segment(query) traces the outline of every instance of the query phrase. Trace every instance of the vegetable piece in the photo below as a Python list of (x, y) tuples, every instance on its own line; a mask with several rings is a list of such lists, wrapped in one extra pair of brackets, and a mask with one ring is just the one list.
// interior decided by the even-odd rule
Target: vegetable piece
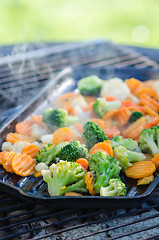
[(149, 87), (144, 87), (140, 89), (137, 93), (137, 95), (138, 97), (142, 95), (143, 94), (145, 94), (153, 98), (157, 101), (158, 101), (158, 99), (157, 92), (153, 89)]
[(106, 136), (110, 139), (114, 137), (115, 136), (121, 135), (120, 134), (120, 130), (116, 127), (114, 126), (110, 128), (105, 128), (103, 129)]
[(149, 122), (146, 124), (145, 128), (147, 128), (147, 129), (157, 125), (159, 125), (159, 117), (155, 117), (157, 118), (154, 118)]
[(58, 127), (65, 127), (73, 125), (77, 122), (79, 121), (78, 117), (74, 116), (69, 116), (66, 110), (59, 108), (55, 109), (51, 108), (47, 109), (46, 109), (43, 114), (43, 122), (47, 124), (48, 127), (51, 131)]
[(6, 152), (7, 151), (4, 151), (0, 152), (0, 164), (2, 164), (2, 160), (3, 156)]
[(137, 142), (130, 138), (124, 139), (123, 140), (122, 136), (114, 136), (111, 140), (111, 145), (113, 148), (117, 146), (121, 146), (120, 145), (125, 147), (130, 150), (133, 150), (137, 148), (138, 144)]
[(32, 119), (31, 117), (32, 121), (32, 122), (36, 123), (34, 124), (43, 125), (44, 124), (42, 120), (42, 115), (32, 115)]
[(56, 156), (60, 154), (62, 147), (66, 146), (69, 143), (67, 142), (63, 142), (61, 143), (60, 143), (54, 146), (51, 145), (53, 144), (48, 144), (47, 146), (43, 146), (45, 147), (41, 150), (39, 150), (38, 154), (36, 156), (36, 161), (39, 163), (46, 163), (44, 164), (48, 165), (54, 160)]
[(85, 175), (85, 182), (88, 190), (90, 194), (94, 196), (96, 194), (95, 189), (94, 190), (95, 179), (92, 173), (91, 172), (87, 172)]
[(78, 94), (73, 93), (75, 92), (68, 92), (60, 96), (59, 97), (56, 102), (57, 103), (63, 103), (69, 100), (71, 100), (77, 97), (78, 96), (80, 95)]
[(84, 158), (80, 158), (75, 162), (81, 165), (85, 170), (87, 170), (89, 165), (88, 162), (88, 160)]
[(98, 118), (92, 118), (89, 120), (97, 124), (100, 128), (104, 129), (105, 125), (105, 123), (102, 119)]
[(104, 120), (106, 120), (115, 116), (118, 111), (118, 109), (114, 109), (112, 110), (111, 110), (103, 115), (102, 118)]
[(133, 123), (127, 128), (123, 131), (123, 136), (127, 138), (137, 139), (140, 135), (141, 131), (145, 128), (146, 122), (146, 118), (143, 116)]
[(127, 99), (130, 95), (130, 91), (128, 87), (121, 79), (117, 78), (112, 78), (114, 79), (111, 79), (107, 81), (105, 81), (102, 87), (100, 95), (101, 97), (110, 96), (110, 95), (115, 97), (119, 100), (123, 100)]
[(94, 188), (97, 194), (98, 192), (99, 194), (101, 186), (102, 187), (106, 187), (107, 186), (110, 179), (112, 178), (119, 177), (119, 174), (121, 169), (120, 164), (118, 160), (110, 156), (104, 152), (103, 151), (99, 151), (94, 154), (92, 154), (90, 159), (89, 160), (89, 166), (90, 170), (95, 172), (96, 176), (96, 183), (94, 184)]
[(118, 178), (113, 178), (115, 179), (110, 179), (110, 180), (107, 187), (101, 187), (100, 190), (100, 196), (125, 196), (126, 194), (127, 193), (125, 184)]
[(106, 101), (117, 101), (117, 98), (113, 96), (106, 96), (104, 97)]
[(129, 121), (131, 114), (131, 112), (125, 107), (120, 107), (118, 110), (118, 111), (115, 116), (115, 120), (119, 126), (124, 126)]
[(119, 101), (112, 101), (110, 102), (105, 100), (105, 98), (97, 98), (93, 106), (93, 109), (95, 113), (98, 117), (102, 117), (105, 113), (109, 112), (110, 110), (119, 108), (121, 106), (121, 102)]
[(150, 154), (152, 153), (154, 157), (157, 154), (159, 154), (159, 126), (155, 126), (149, 129), (145, 129), (141, 132), (139, 141), (140, 143), (140, 147), (143, 152), (150, 153)]
[(107, 136), (105, 136), (105, 134), (103, 130), (96, 124), (93, 122), (89, 121), (84, 125), (83, 129), (83, 133), (82, 136), (85, 144), (88, 149), (92, 148), (95, 144), (99, 142), (103, 142), (104, 140), (108, 140)]
[(136, 122), (135, 121), (143, 116), (143, 113), (135, 111), (135, 112), (132, 113), (129, 120), (129, 124), (130, 123)]
[(111, 144), (108, 144), (110, 143), (103, 141), (105, 142), (100, 142), (96, 144), (90, 149), (89, 154), (90, 155), (96, 150), (101, 151), (105, 151), (109, 154), (108, 155), (113, 157), (113, 150), (111, 146)]
[(88, 95), (93, 96), (91, 95), (95, 96), (99, 95), (101, 89), (103, 84), (103, 80), (102, 80), (96, 76), (94, 75), (81, 79), (78, 83), (78, 86), (79, 90), (82, 95)]
[(150, 161), (152, 161), (152, 163), (154, 163), (157, 170), (159, 169), (159, 154), (156, 154), (154, 158)]
[(52, 143), (56, 145), (62, 142), (70, 142), (75, 140), (75, 136), (74, 132), (69, 128), (65, 127), (64, 128), (60, 128), (56, 130), (53, 134), (53, 138)]
[(159, 103), (155, 100), (149, 96), (145, 94), (142, 94), (140, 97), (140, 102), (143, 106), (146, 105), (148, 106), (153, 110), (157, 112), (158, 112), (159, 108)]
[(52, 196), (60, 196), (64, 195), (68, 192), (87, 192), (85, 181), (85, 171), (83, 171), (81, 167), (78, 163), (74, 162), (61, 161), (57, 164), (53, 164), (50, 166), (50, 170), (42, 170), (42, 173), (43, 179), (48, 185), (48, 191), (51, 197)]
[(30, 135), (31, 129), (32, 124), (33, 126), (33, 121), (31, 120), (26, 121), (20, 122), (16, 124), (15, 129), (16, 133), (22, 134), (25, 135)]
[(126, 176), (131, 178), (136, 179), (147, 177), (153, 174), (153, 171), (154, 173), (156, 169), (154, 163), (153, 163), (150, 161), (143, 161), (141, 162), (137, 162), (132, 164), (132, 166), (128, 167), (125, 171)]
[(39, 141), (43, 135), (49, 134), (48, 133), (48, 132), (44, 126), (36, 124), (33, 124), (31, 127), (31, 129), (30, 136), (35, 139)]
[(34, 160), (29, 156), (25, 154), (16, 154), (12, 160), (11, 165), (12, 168), (15, 174), (25, 177), (25, 176), (29, 176), (33, 174), (34, 173), (36, 164)]
[(64, 195), (65, 196), (84, 196), (82, 194), (73, 192), (69, 192)]
[(131, 151), (126, 148), (123, 146), (118, 146), (114, 148), (114, 157), (119, 161), (122, 168), (124, 170), (128, 167), (132, 165), (131, 163), (133, 162), (137, 162), (142, 161), (146, 158), (144, 154), (142, 153)]
[(87, 158), (88, 156), (88, 151), (85, 146), (86, 145), (82, 144), (78, 141), (75, 141), (71, 142), (65, 146), (61, 148), (61, 150), (60, 154), (57, 156), (62, 160), (71, 161), (69, 162), (75, 161), (80, 158)]
[(42, 175), (41, 171), (35, 171), (34, 176), (36, 178), (43, 176)]
[(158, 117), (158, 112), (156, 112), (148, 106), (144, 106), (145, 113), (150, 116), (153, 117)]
[(34, 139), (28, 136), (16, 133), (9, 133), (8, 135), (7, 133), (6, 139), (7, 141), (12, 143), (13, 145), (15, 142), (22, 141), (29, 142), (30, 143), (34, 141)]
[(13, 169), (11, 164), (13, 159), (17, 154), (13, 152), (6, 152), (3, 154), (2, 161), (1, 160), (4, 169), (8, 172), (14, 173)]
[(24, 154), (31, 156), (32, 158), (36, 158), (36, 156), (38, 153), (40, 149), (39, 147), (33, 144), (29, 144), (31, 145), (26, 146), (23, 148), (21, 153)]
[(74, 125), (76, 129), (79, 133), (81, 133), (83, 132), (83, 125), (79, 123), (77, 123)]
[(131, 93), (135, 95), (136, 93), (137, 91), (138, 93), (139, 89), (142, 89), (143, 85), (143, 83), (141, 81), (134, 78), (131, 78), (125, 81), (125, 82), (129, 88), (131, 92)]
[(137, 183), (137, 185), (146, 185), (152, 182), (153, 182), (154, 178), (154, 177), (155, 176), (151, 175), (147, 177), (145, 177), (143, 178), (138, 180)]

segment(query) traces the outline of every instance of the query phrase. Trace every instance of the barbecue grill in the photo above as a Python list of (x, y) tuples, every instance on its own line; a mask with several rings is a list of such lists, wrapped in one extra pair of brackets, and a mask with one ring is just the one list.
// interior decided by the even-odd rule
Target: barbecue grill
[[(159, 239), (159, 189), (156, 189), (147, 200), (147, 201), (136, 208), (126, 208), (114, 210), (115, 209), (56, 209), (52, 206), (43, 206), (23, 201), (6, 193), (0, 192), (0, 239), (62, 239), (121, 239), (125, 240), (134, 239)], [(22, 52), (12, 56), (5, 56), (0, 59), (0, 93), (3, 109), (0, 111), (6, 111), (1, 120), (1, 126), (13, 115), (19, 111), (28, 99), (28, 94), (33, 97), (38, 91), (46, 85), (51, 74), (58, 71), (67, 66), (85, 65), (94, 67), (97, 66), (114, 66), (119, 67), (132, 66), (135, 68), (149, 68), (155, 71), (159, 69), (159, 65), (155, 62), (131, 49), (117, 46), (109, 42), (103, 41), (96, 41), (92, 43), (60, 44), (47, 44), (41, 47), (36, 46), (25, 48), (26, 52)], [(7, 111), (6, 110), (10, 107), (15, 107)]]

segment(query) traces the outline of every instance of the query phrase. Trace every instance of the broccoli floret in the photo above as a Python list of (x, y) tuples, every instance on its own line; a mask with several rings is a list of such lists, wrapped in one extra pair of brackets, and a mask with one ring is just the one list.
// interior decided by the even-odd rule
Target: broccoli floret
[(110, 180), (107, 187), (101, 187), (100, 191), (100, 195), (103, 196), (125, 196), (126, 194), (127, 193), (125, 184), (118, 178), (113, 178), (115, 179), (110, 179)]
[(107, 186), (110, 179), (113, 178), (118, 178), (121, 170), (120, 164), (118, 160), (110, 156), (104, 152), (103, 151), (99, 151), (94, 154), (92, 154), (90, 159), (89, 160), (89, 166), (90, 170), (95, 172), (96, 176), (96, 183), (94, 184), (94, 188), (97, 194), (98, 192), (99, 194), (101, 186), (102, 187), (106, 187)]
[(56, 108), (58, 109), (48, 108), (50, 109), (46, 109), (43, 114), (43, 122), (47, 124), (48, 128), (52, 131), (56, 129), (58, 127), (65, 127), (70, 126), (79, 121), (78, 117), (74, 116), (69, 116), (66, 110), (64, 109)]
[(83, 129), (83, 133), (82, 136), (85, 144), (88, 149), (92, 148), (95, 144), (99, 142), (103, 142), (104, 140), (108, 140), (108, 139), (107, 135), (106, 137), (104, 131), (95, 123), (91, 121), (89, 121), (84, 125)]
[(129, 120), (129, 123), (133, 123), (134, 122), (143, 116), (143, 113), (135, 111), (135, 112), (132, 113)]
[(97, 98), (93, 106), (93, 109), (95, 113), (98, 117), (102, 117), (105, 113), (113, 109), (116, 109), (120, 107), (121, 106), (121, 102), (119, 101), (108, 101), (103, 98), (99, 98), (101, 97)]
[(51, 144), (46, 145), (48, 146), (43, 146), (45, 147), (41, 150), (39, 150), (38, 154), (36, 156), (36, 160), (38, 163), (42, 162), (46, 164), (47, 165), (48, 165), (53, 161), (56, 156), (57, 158), (57, 155), (61, 152), (61, 148), (67, 145), (70, 142), (64, 142), (60, 143), (54, 146)]
[(78, 141), (73, 141), (66, 145), (67, 146), (62, 147), (61, 151), (58, 157), (62, 160), (71, 161), (75, 161), (80, 158), (87, 158), (88, 156), (88, 151), (85, 146), (86, 145), (82, 144)]
[(111, 145), (114, 149), (114, 147), (122, 145), (123, 146), (130, 150), (133, 150), (137, 148), (138, 144), (135, 140), (129, 138), (123, 139), (122, 136), (114, 136), (111, 140)]
[(60, 161), (60, 162), (56, 164), (52, 164), (49, 169), (50, 170), (44, 170), (40, 171), (42, 172), (43, 179), (48, 185), (48, 191), (51, 197), (52, 196), (61, 196), (68, 192), (87, 192), (87, 190), (85, 182), (85, 174), (86, 172), (82, 170), (81, 166), (78, 163), (74, 162)]
[(121, 166), (124, 171), (127, 167), (128, 167), (132, 165), (131, 163), (133, 162), (137, 162), (142, 161), (146, 158), (144, 154), (142, 153), (131, 151), (126, 148), (127, 147), (122, 146), (118, 146), (116, 147), (115, 147), (113, 151), (114, 151), (114, 157), (118, 160), (119, 160)]
[(159, 126), (155, 126), (149, 129), (145, 129), (141, 131), (143, 132), (141, 132), (139, 141), (140, 143), (139, 145), (141, 149), (143, 152), (153, 154), (155, 156), (157, 154), (159, 154)]
[(78, 86), (79, 90), (82, 95), (98, 96), (103, 85), (103, 80), (102, 80), (96, 76), (94, 75), (81, 79), (78, 83)]

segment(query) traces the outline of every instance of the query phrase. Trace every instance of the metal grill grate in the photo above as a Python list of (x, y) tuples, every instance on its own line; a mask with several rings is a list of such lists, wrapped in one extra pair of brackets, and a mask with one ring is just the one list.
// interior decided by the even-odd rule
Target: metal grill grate
[(91, 209), (88, 210), (84, 209), (80, 210), (72, 209), (62, 210), (64, 209), (54, 209), (53, 206), (40, 206), (21, 201), (9, 195), (1, 193), (0, 198), (1, 207), (0, 208), (0, 240), (9, 239), (62, 239), (111, 239), (159, 239), (159, 203), (158, 192), (154, 193), (150, 199), (140, 207), (135, 209), (117, 209), (119, 210)]

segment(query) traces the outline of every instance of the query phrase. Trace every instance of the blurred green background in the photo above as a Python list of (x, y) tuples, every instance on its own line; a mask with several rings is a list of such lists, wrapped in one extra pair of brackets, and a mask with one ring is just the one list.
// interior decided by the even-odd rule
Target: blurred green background
[(159, 30), (158, 26), (159, 22), (159, 0), (0, 0), (0, 44), (7, 44), (25, 42), (57, 41), (67, 41), (88, 40), (102, 38), (110, 39), (117, 43), (129, 44), (142, 46), (155, 47), (159, 47)]

